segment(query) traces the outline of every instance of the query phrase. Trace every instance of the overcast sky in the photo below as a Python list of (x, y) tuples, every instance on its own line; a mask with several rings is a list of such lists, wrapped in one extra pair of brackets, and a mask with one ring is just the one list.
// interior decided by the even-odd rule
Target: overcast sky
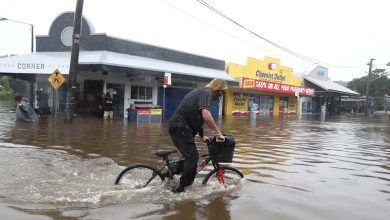
[[(204, 0), (224, 14), (255, 33), (294, 52), (322, 63), (329, 68), (330, 79), (348, 81), (367, 74), (368, 70), (367, 64), (371, 58), (375, 58), (374, 64), (379, 68), (390, 62), (390, 1), (385, 0), (232, 0)], [(83, 15), (93, 24), (96, 33), (105, 33), (112, 36), (220, 59), (244, 65), (248, 56), (261, 59), (265, 56), (269, 56), (281, 59), (281, 64), (293, 68), (295, 72), (303, 72), (313, 69), (315, 64), (282, 51), (218, 15), (194, 0), (84, 0)], [(33, 24), (35, 35), (47, 35), (51, 24), (58, 15), (67, 11), (75, 11), (77, 0), (0, 0), (0, 16), (11, 19)], [(9, 54), (23, 54), (30, 53), (30, 40), (31, 34), (29, 26), (8, 21), (0, 21), (0, 55)]]

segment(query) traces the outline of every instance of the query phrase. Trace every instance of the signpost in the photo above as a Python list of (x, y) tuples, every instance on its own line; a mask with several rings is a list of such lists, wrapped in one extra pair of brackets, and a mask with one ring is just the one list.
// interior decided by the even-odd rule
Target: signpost
[(58, 91), (57, 89), (65, 82), (65, 78), (64, 77), (58, 69), (56, 69), (50, 76), (48, 79), (48, 80), (52, 86), (55, 90), (54, 92), (53, 103), (54, 110), (53, 117), (57, 117), (57, 113), (58, 97)]
[(53, 87), (53, 88), (57, 90), (65, 81), (65, 79), (61, 73), (57, 68), (50, 76), (48, 79), (48, 80)]
[(170, 86), (172, 82), (171, 81), (171, 73), (167, 72), (164, 75), (163, 92), (163, 101), (162, 112), (163, 110), (162, 114), (162, 118), (164, 121), (165, 117), (165, 103), (166, 89), (169, 84)]
[(172, 81), (171, 80), (171, 73), (166, 72), (164, 75), (164, 85), (171, 85)]

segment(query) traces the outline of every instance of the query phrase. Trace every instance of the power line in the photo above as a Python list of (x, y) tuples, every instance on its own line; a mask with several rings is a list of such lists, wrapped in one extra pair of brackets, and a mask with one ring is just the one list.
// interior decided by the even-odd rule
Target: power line
[[(167, 1), (162, 0), (160, 1), (178, 12), (183, 14), (200, 23), (204, 25), (214, 29), (233, 38), (246, 44), (252, 47), (254, 47), (262, 50), (268, 53), (270, 53), (269, 55), (273, 54), (283, 58), (286, 60), (291, 60), (290, 58), (284, 55), (279, 53), (280, 52), (271, 51), (262, 47), (258, 45), (243, 39), (239, 37), (221, 29), (214, 25), (210, 24), (203, 20), (198, 18), (195, 16), (167, 2)], [(317, 65), (317, 63), (308, 62), (310, 63), (310, 66)]]
[(274, 42), (258, 34), (246, 27), (242, 25), (233, 19), (223, 13), (206, 2), (202, 0), (196, 0), (197, 2), (206, 7), (217, 14), (243, 29), (257, 37), (270, 44), (294, 56), (314, 64), (323, 64), (327, 66), (330, 66), (342, 68), (359, 68), (363, 66), (349, 66), (335, 65), (320, 61), (311, 58), (298, 53), (293, 51)]
[(247, 28), (231, 18), (221, 12), (206, 2), (202, 0), (195, 0), (204, 6), (208, 8), (236, 25), (254, 35), (259, 38), (276, 47), (282, 50), (295, 56), (310, 62), (315, 63), (321, 63), (316, 60), (313, 59), (297, 53), (282, 46), (277, 44), (272, 41), (265, 38), (251, 30)]
[(266, 49), (248, 41), (241, 38), (235, 35), (229, 33), (216, 26), (210, 24), (188, 13), (169, 3), (163, 0), (161, 0), (162, 2), (170, 7), (175, 10), (193, 19), (202, 24), (212, 28), (220, 32), (229, 36), (230, 37), (240, 41), (250, 46), (260, 49), (269, 53), (273, 53), (273, 52)]

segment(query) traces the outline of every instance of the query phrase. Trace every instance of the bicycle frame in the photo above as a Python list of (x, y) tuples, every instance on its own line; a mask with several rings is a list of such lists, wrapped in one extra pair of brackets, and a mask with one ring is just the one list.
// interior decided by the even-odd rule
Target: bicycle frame
[(214, 168), (214, 170), (218, 170), (217, 174), (217, 178), (219, 183), (224, 185), (225, 189), (227, 188), (227, 187), (225, 183), (224, 176), (224, 171), (217, 161), (214, 161), (211, 155), (209, 154), (206, 154), (201, 156), (202, 157), (206, 157), (206, 159), (201, 163), (200, 167), (197, 172), (196, 174), (198, 174), (203, 168), (207, 166), (210, 161), (211, 161)]
[[(174, 176), (178, 174), (182, 174), (184, 158), (177, 160), (170, 160), (169, 155), (178, 151), (171, 149), (165, 149), (156, 151), (156, 155), (162, 158), (164, 165), (160, 168), (147, 165), (148, 164), (135, 164), (128, 167), (120, 173), (116, 180), (116, 184), (118, 184), (124, 174), (126, 174), (128, 171), (138, 167), (143, 167), (153, 172), (149, 179), (144, 179), (145, 182), (142, 187), (148, 186), (156, 176), (163, 181), (167, 178), (173, 179)], [(218, 154), (215, 149), (210, 147), (213, 142), (209, 142), (208, 147), (209, 153), (200, 155), (198, 159), (204, 158), (196, 170), (196, 176), (208, 165), (212, 162), (213, 169), (206, 174), (203, 180), (202, 184), (207, 184), (208, 180), (212, 177), (216, 178), (218, 183), (224, 185), (225, 189), (227, 188), (227, 183), (225, 179), (226, 171), (227, 169), (228, 173), (233, 172), (233, 175), (236, 174), (243, 178), (243, 174), (238, 170), (232, 167), (221, 165), (219, 164), (219, 160), (227, 163), (231, 162), (231, 157), (227, 159), (221, 158), (222, 154)]]
[[(199, 157), (201, 158), (205, 158), (200, 165), (196, 173), (197, 174), (207, 166), (210, 162), (211, 160), (214, 170), (218, 170), (217, 175), (218, 182), (223, 185), (224, 185), (225, 189), (227, 187), (225, 183), (224, 176), (224, 172), (222, 168), (217, 161), (214, 161), (212, 155), (208, 154), (204, 154)], [(164, 157), (163, 156), (163, 161), (165, 161), (165, 165), (156, 171), (163, 175), (163, 180), (167, 177), (171, 179), (173, 179), (174, 175), (172, 171), (169, 167), (169, 163), (174, 161), (168, 159), (168, 156)], [(156, 177), (157, 173), (154, 173), (152, 177), (145, 185), (146, 186), (149, 184), (152, 179)], [(169, 172), (164, 173), (162, 172), (166, 166), (168, 171)]]
[[(202, 158), (206, 157), (200, 165), (199, 168), (196, 173), (197, 174), (207, 166), (210, 162), (211, 161), (213, 166), (215, 170), (218, 170), (218, 182), (222, 184), (226, 187), (224, 179), (224, 172), (222, 168), (220, 167), (219, 163), (213, 160), (211, 155), (209, 154), (204, 154), (200, 156)], [(164, 166), (163, 166), (155, 172), (154, 172), (152, 176), (146, 183), (143, 187), (146, 187), (158, 174), (159, 173), (162, 175), (163, 179), (168, 178), (172, 179), (175, 175), (169, 167), (169, 163), (174, 161), (168, 159), (168, 156), (164, 157), (163, 156), (163, 161), (165, 161), (165, 162)], [(167, 168), (168, 172), (161, 172), (166, 168)]]

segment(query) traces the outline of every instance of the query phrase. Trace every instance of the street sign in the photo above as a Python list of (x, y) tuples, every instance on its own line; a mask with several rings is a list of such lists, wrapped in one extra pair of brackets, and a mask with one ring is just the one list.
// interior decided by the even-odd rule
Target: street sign
[(56, 69), (50, 76), (48, 79), (49, 83), (50, 82), (53, 87), (53, 88), (58, 89), (62, 84), (65, 80), (65, 79), (62, 75), (58, 69)]
[(166, 72), (164, 75), (164, 85), (171, 85), (171, 73)]

